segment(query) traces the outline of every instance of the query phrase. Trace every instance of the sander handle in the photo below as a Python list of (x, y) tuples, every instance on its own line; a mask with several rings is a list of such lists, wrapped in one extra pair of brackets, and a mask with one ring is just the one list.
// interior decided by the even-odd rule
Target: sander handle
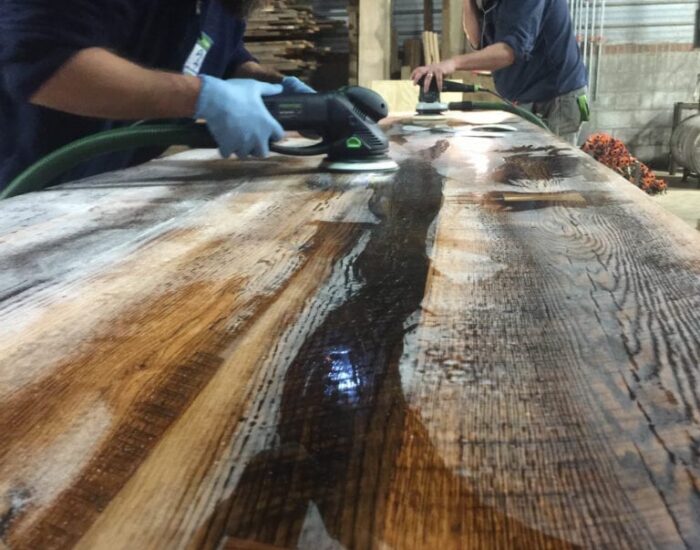
[(294, 156), (312, 156), (325, 154), (335, 159), (367, 159), (386, 154), (389, 147), (387, 139), (377, 123), (388, 115), (388, 105), (382, 96), (367, 88), (354, 86), (343, 88), (335, 92), (312, 94), (287, 94), (275, 96), (265, 96), (263, 100), (271, 115), (288, 131), (296, 131), (306, 136), (312, 135), (317, 136), (321, 141), (310, 146), (298, 147), (271, 144), (271, 151), (282, 154)]
[(267, 96), (263, 98), (264, 103), (270, 113), (282, 126), (286, 131), (311, 131), (323, 135), (329, 124), (328, 108), (329, 94), (286, 94), (274, 96)]
[(270, 144), (270, 150), (273, 152), (284, 155), (305, 157), (306, 156), (314, 156), (326, 154), (330, 151), (331, 145), (324, 141), (307, 146), (295, 147), (280, 145), (274, 142)]
[(442, 89), (438, 89), (438, 85), (435, 79), (432, 80), (428, 92), (424, 92), (424, 86), (426, 75), (417, 82), (420, 89), (419, 102), (424, 103), (440, 103), (441, 92), (470, 93), (476, 93), (485, 90), (482, 86), (474, 84), (465, 84), (458, 82), (444, 79)]

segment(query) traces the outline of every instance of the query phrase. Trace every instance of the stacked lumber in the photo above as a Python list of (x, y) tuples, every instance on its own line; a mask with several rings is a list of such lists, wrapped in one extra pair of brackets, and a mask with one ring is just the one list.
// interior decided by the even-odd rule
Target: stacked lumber
[(311, 7), (292, 0), (270, 0), (249, 17), (246, 38), (247, 49), (264, 65), (271, 66), (284, 73), (308, 80), (317, 69), (321, 58), (329, 54), (329, 48), (318, 47), (316, 40), (323, 32), (333, 32), (339, 23), (332, 21), (322, 21), (316, 18)]
[(437, 33), (430, 31), (426, 31), (422, 33), (424, 57), (426, 65), (440, 63), (441, 59), (439, 44), (439, 38)]

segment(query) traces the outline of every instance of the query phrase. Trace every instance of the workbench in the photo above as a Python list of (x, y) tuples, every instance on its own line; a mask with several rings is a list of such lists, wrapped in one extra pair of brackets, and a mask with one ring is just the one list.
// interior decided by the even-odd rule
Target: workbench
[[(215, 151), (191, 151), (136, 168), (3, 201), (0, 212), (0, 540), (9, 548), (171, 549), (176, 548), (301, 549), (614, 548), (699, 548), (700, 537), (700, 234), (660, 208), (627, 181), (537, 127), (506, 115), (472, 113), (424, 128), (400, 114), (385, 123), (398, 173), (337, 175), (317, 171), (318, 160), (274, 156), (266, 161), (220, 160)], [(518, 132), (477, 132), (473, 123), (510, 123)]]

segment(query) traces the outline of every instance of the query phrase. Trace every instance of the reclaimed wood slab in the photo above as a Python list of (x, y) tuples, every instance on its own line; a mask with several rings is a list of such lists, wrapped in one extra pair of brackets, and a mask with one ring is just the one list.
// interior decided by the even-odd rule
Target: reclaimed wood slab
[[(9, 548), (251, 548), (353, 549), (518, 548), (699, 548), (700, 537), (700, 235), (593, 160), (529, 124), (496, 114), (471, 114), (423, 127), (400, 115), (386, 123), (399, 173), (334, 175), (317, 171), (318, 160), (274, 157), (265, 161), (218, 161), (214, 152), (198, 151), (0, 203), (0, 541)], [(519, 129), (512, 133), (479, 133), (472, 124), (502, 121)]]

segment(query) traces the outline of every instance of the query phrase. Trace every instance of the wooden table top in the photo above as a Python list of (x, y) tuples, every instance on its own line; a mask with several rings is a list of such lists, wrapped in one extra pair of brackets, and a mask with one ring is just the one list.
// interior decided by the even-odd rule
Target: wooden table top
[[(235, 548), (370, 549), (535, 548), (699, 548), (700, 537), (700, 236), (622, 179), (533, 125), (496, 114), (471, 114), (426, 129), (399, 115), (387, 123), (398, 174), (333, 175), (316, 171), (317, 159), (282, 158), (245, 162), (217, 160), (213, 151), (194, 151), (131, 170), (0, 202), (0, 539), (8, 548)], [(475, 135), (470, 123), (502, 120), (519, 128), (515, 134)]]

